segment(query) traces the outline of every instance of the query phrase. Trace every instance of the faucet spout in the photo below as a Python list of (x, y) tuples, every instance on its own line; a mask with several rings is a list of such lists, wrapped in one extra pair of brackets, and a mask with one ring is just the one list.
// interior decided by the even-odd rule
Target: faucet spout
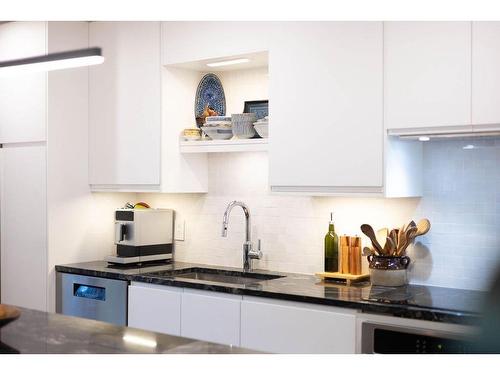
[(245, 215), (246, 223), (246, 233), (245, 242), (243, 246), (243, 265), (244, 271), (249, 271), (251, 268), (251, 259), (254, 258), (260, 259), (260, 255), (259, 257), (255, 257), (252, 247), (250, 227), (250, 212), (248, 206), (244, 203), (240, 201), (231, 201), (228, 205), (224, 213), (222, 227), (222, 237), (226, 237), (229, 223), (229, 217), (231, 212), (234, 207), (238, 206), (242, 208)]
[(227, 237), (227, 231), (229, 223), (229, 217), (231, 212), (234, 207), (238, 206), (242, 208), (244, 212), (246, 220), (246, 241), (250, 241), (251, 234), (250, 231), (250, 214), (248, 206), (244, 202), (238, 201), (231, 201), (227, 207), (223, 217), (222, 233), (222, 237)]

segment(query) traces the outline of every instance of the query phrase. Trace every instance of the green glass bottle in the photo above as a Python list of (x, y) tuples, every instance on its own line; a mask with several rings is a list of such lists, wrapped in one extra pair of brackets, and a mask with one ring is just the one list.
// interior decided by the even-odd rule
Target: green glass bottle
[(329, 223), (329, 228), (328, 232), (325, 237), (325, 272), (338, 272), (338, 262), (339, 264), (338, 258), (339, 254), (338, 247), (338, 237), (335, 231), (333, 219), (333, 211), (331, 214), (331, 219)]

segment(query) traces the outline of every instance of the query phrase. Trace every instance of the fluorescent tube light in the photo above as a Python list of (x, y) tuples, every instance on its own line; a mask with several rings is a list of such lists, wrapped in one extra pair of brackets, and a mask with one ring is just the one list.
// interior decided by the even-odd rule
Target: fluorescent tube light
[(250, 59), (244, 58), (239, 58), (241, 59), (237, 59), (222, 61), (210, 63), (205, 64), (210, 67), (217, 67), (231, 65), (243, 63), (246, 63), (250, 61)]
[(463, 147), (464, 150), (474, 149), (476, 147), (472, 144), (469, 144)]
[(156, 348), (157, 344), (156, 340), (138, 336), (133, 334), (128, 333), (123, 336), (123, 340), (128, 343), (132, 344), (146, 347), (151, 348)]
[(429, 141), (430, 139), (430, 137), (426, 136), (420, 136), (418, 139), (419, 141), (424, 142)]
[(49, 71), (101, 64), (104, 60), (100, 48), (90, 48), (86, 49), (83, 49), (44, 55), (8, 61), (0, 62), (0, 75), (7, 75), (23, 73)]

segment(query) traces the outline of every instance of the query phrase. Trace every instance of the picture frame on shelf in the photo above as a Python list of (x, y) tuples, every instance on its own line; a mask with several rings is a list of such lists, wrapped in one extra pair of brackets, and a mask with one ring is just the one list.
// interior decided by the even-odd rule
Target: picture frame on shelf
[(257, 118), (257, 120), (259, 120), (269, 115), (269, 100), (256, 100), (254, 101), (245, 101), (244, 104), (244, 108), (243, 113), (255, 113)]

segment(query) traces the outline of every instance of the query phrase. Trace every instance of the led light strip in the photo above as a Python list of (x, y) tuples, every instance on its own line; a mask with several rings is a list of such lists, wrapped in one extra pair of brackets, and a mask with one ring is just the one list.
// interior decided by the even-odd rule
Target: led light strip
[(246, 58), (242, 58), (238, 59), (228, 60), (222, 61), (209, 63), (205, 64), (210, 67), (217, 67), (231, 65), (245, 63), (249, 62), (250, 60)]
[(38, 56), (1, 62), (0, 63), (0, 75), (7, 75), (32, 72), (37, 72), (57, 70), (101, 64), (105, 60), (101, 52), (101, 48), (95, 47), (93, 48), (83, 49), (49, 54)]

